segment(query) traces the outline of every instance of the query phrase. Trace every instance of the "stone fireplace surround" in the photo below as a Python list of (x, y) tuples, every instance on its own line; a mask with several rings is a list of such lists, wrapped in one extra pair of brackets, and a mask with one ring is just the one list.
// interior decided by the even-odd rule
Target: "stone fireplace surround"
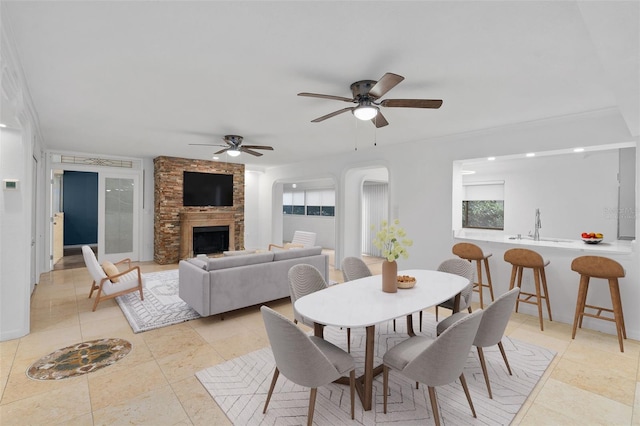
[[(159, 264), (177, 263), (181, 259), (188, 257), (191, 251), (192, 237), (192, 227), (197, 226), (229, 226), (229, 250), (242, 250), (244, 245), (244, 194), (245, 168), (243, 164), (226, 163), (210, 161), (161, 156), (154, 159), (154, 261)], [(182, 206), (183, 180), (183, 171), (190, 171), (212, 173), (233, 174), (234, 191), (233, 196), (234, 202), (232, 207), (186, 207)], [(185, 238), (189, 238), (188, 245)]]

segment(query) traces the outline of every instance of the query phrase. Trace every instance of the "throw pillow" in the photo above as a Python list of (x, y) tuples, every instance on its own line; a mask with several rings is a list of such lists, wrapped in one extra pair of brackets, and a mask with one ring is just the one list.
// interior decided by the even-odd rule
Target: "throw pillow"
[(119, 281), (119, 278), (111, 278), (111, 277), (120, 273), (118, 269), (113, 263), (108, 261), (104, 261), (101, 266), (107, 276), (110, 278), (111, 282), (115, 283)]

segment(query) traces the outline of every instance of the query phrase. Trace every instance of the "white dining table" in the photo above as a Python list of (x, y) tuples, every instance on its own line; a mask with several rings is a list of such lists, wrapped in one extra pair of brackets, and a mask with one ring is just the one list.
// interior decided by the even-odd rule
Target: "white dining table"
[[(416, 278), (415, 287), (408, 289), (400, 289), (395, 293), (382, 292), (382, 277), (378, 275), (362, 278), (331, 286), (298, 299), (294, 305), (299, 314), (313, 322), (315, 335), (322, 337), (324, 325), (348, 328), (366, 328), (366, 338), (364, 374), (357, 379), (356, 386), (364, 410), (372, 410), (373, 378), (382, 371), (382, 366), (374, 367), (375, 324), (406, 316), (407, 320), (407, 332), (413, 336), (412, 314), (436, 305), (456, 296), (454, 306), (458, 306), (460, 292), (470, 283), (467, 279), (458, 275), (431, 270), (413, 269), (400, 271), (397, 275), (408, 275)], [(345, 377), (341, 382), (349, 383)]]

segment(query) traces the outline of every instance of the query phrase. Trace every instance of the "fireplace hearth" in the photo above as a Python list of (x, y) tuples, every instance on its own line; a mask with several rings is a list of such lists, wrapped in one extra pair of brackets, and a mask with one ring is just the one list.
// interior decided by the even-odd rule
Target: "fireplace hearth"
[(193, 255), (204, 254), (216, 254), (228, 250), (229, 244), (229, 226), (202, 226), (202, 227), (193, 227)]

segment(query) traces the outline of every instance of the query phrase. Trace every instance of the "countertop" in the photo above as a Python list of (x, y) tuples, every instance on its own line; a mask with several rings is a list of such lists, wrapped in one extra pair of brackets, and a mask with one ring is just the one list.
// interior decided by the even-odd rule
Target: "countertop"
[(574, 240), (541, 236), (540, 241), (534, 241), (531, 237), (523, 236), (519, 239), (514, 235), (505, 235), (501, 233), (497, 233), (478, 231), (459, 230), (454, 232), (454, 239), (459, 240), (476, 241), (494, 243), (502, 243), (516, 246), (531, 247), (544, 247), (577, 251), (584, 252), (590, 252), (595, 255), (599, 254), (631, 254), (635, 249), (635, 241), (617, 240), (607, 241), (606, 239), (597, 244), (588, 244), (581, 240)]

